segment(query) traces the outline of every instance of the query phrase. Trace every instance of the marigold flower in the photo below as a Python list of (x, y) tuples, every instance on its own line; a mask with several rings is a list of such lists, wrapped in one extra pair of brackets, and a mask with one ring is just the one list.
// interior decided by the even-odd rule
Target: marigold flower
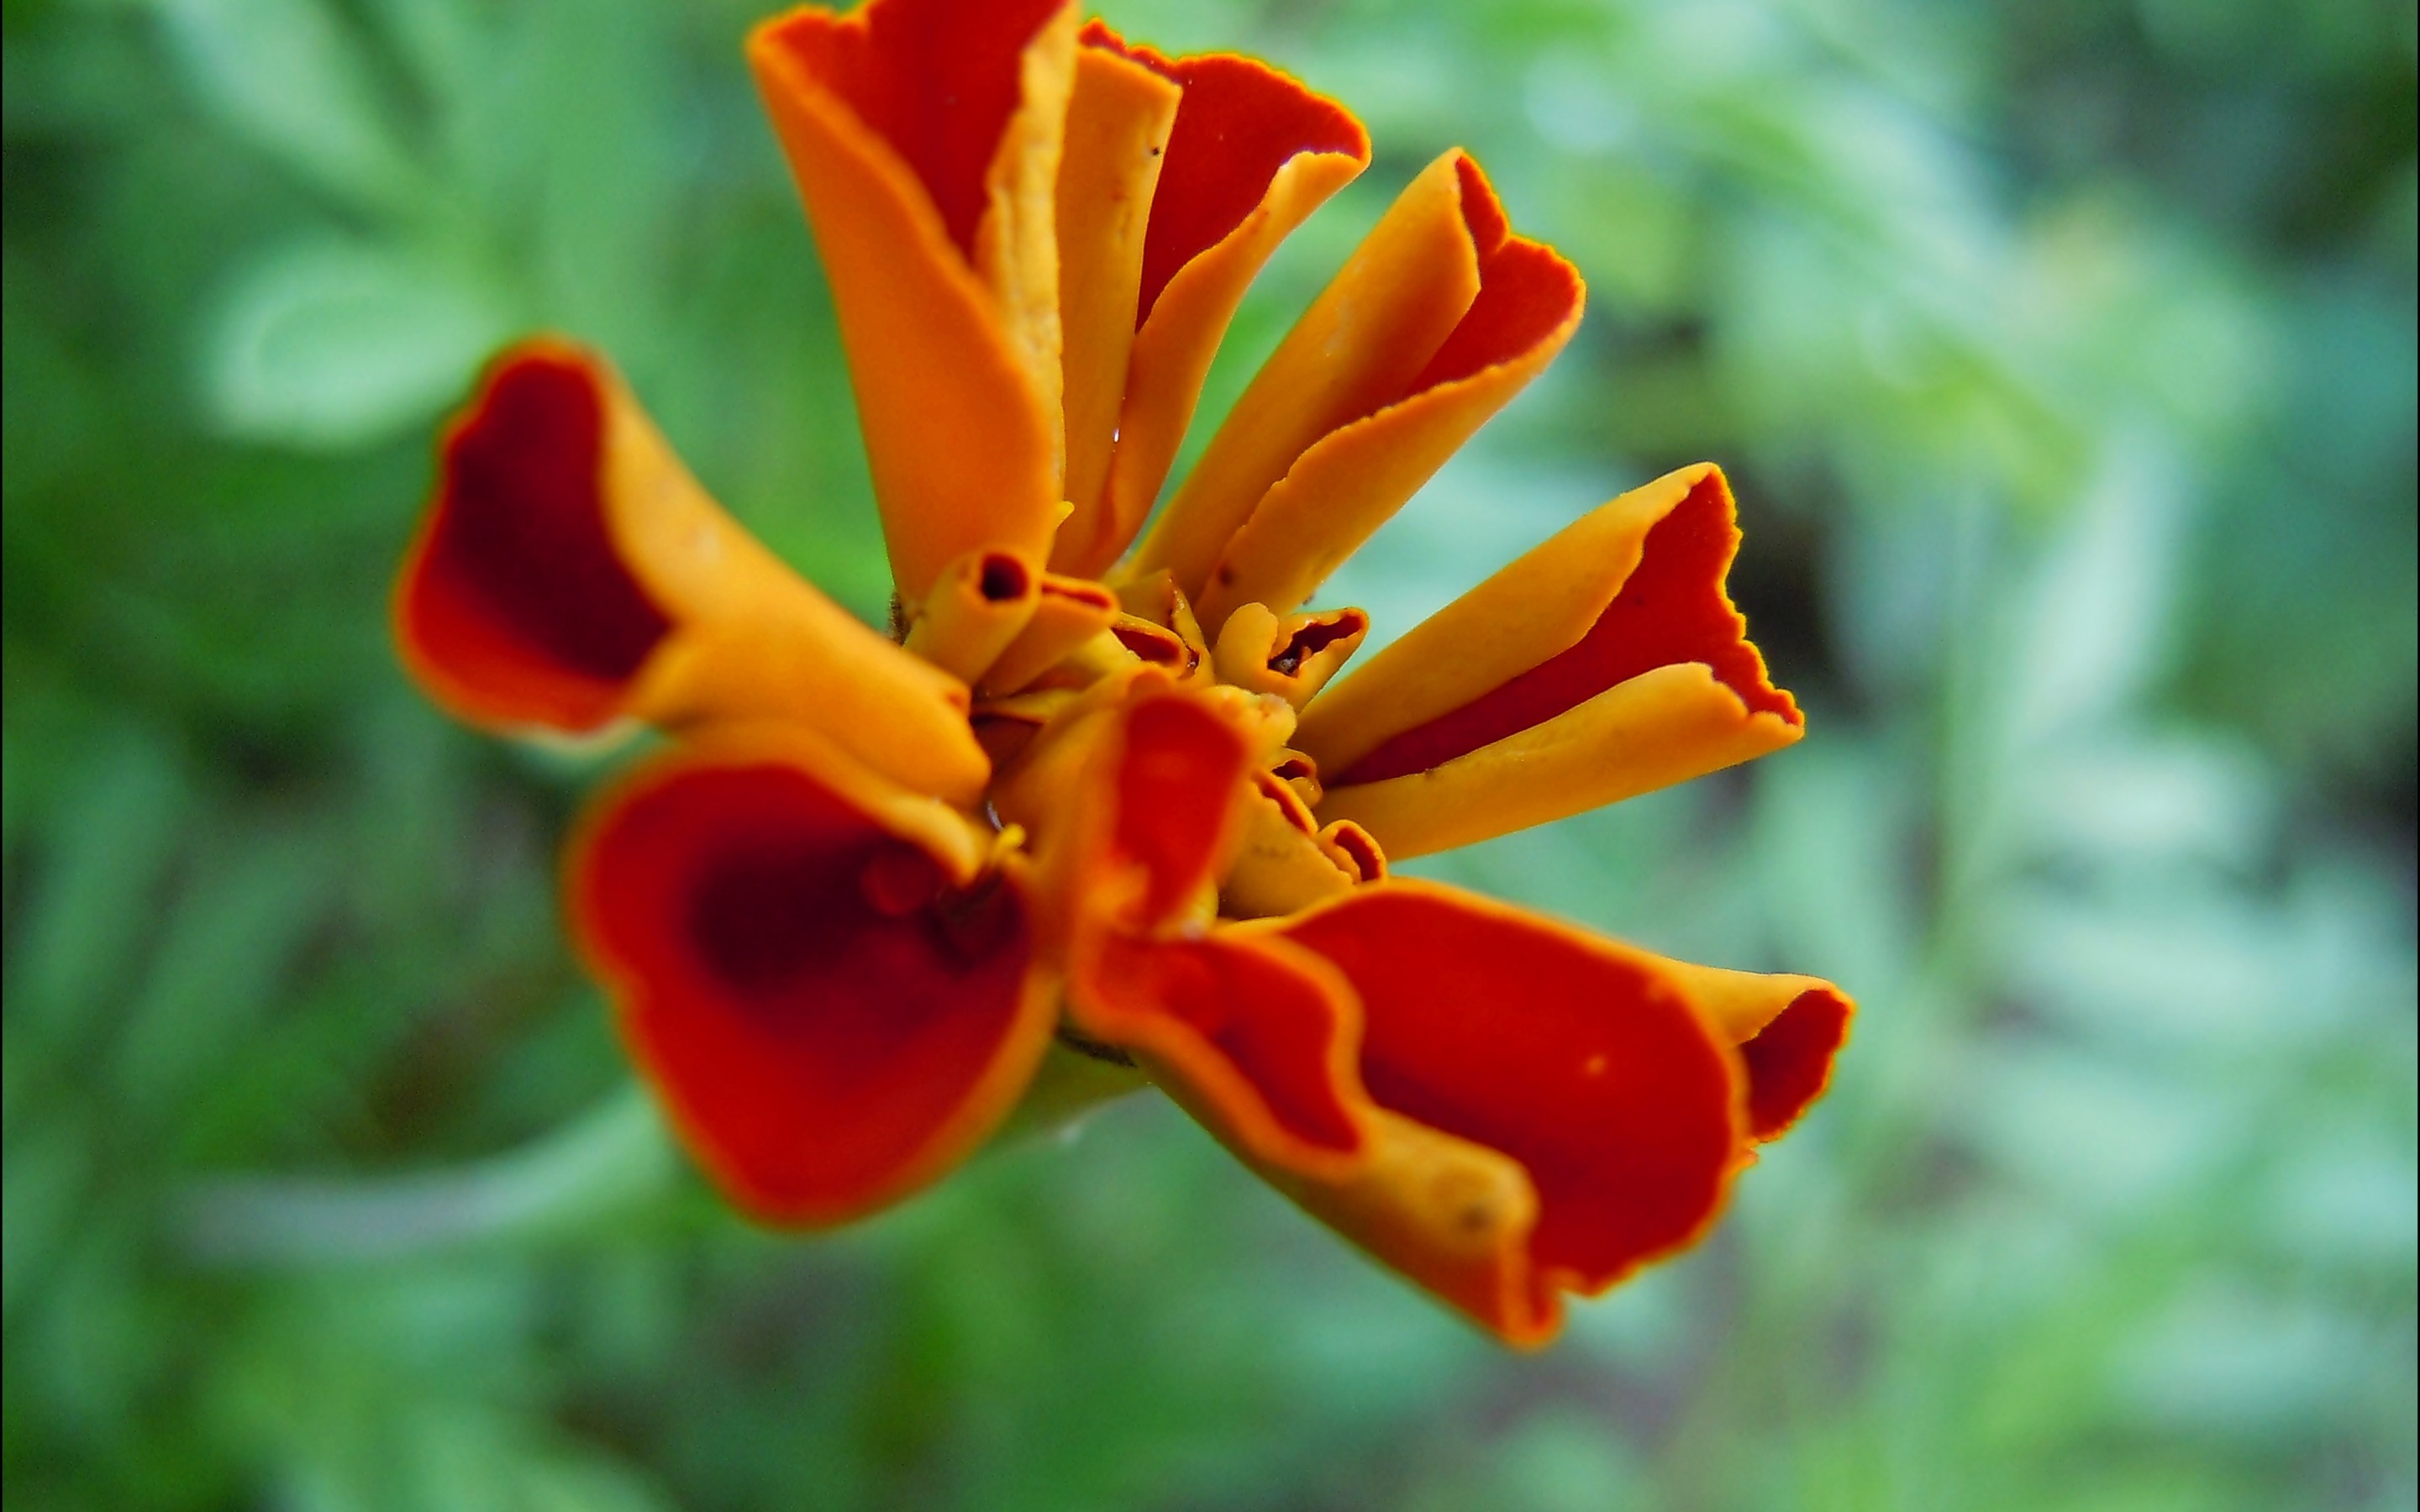
[(1475, 161), (1450, 151), (1414, 179), (1256, 377), (1145, 532), (1218, 344), (1246, 287), (1280, 239), (1369, 162), (1367, 134), (1344, 109), (1250, 59), (1162, 56), (1052, 1), (873, 0), (848, 15), (804, 8), (760, 25), (747, 51), (824, 254), (897, 585), (892, 638), (853, 620), (739, 530), (688, 475), (603, 359), (562, 339), (535, 338), (501, 355), (442, 441), (437, 491), (397, 585), (396, 627), (406, 664), (440, 704), (487, 728), (585, 733), (640, 720), (674, 736), (592, 807), (568, 850), (572, 929), (680, 1138), (732, 1200), (765, 1222), (816, 1227), (854, 1219), (932, 1182), (997, 1131), (1051, 1057), (1131, 1066), (1305, 1209), (1510, 1343), (1551, 1338), (1566, 1293), (1592, 1294), (1705, 1232), (1737, 1172), (1821, 1095), (1854, 1008), (1830, 983), (1678, 964), (1447, 886), (1389, 877), (1388, 862), (1542, 823), (1771, 752), (1803, 732), (1723, 590), (1738, 534), (1722, 473), (1685, 468), (1600, 507), (1340, 679), (1371, 626), (1358, 609), (1302, 609), (1328, 575), (1559, 350), (1580, 319), (1582, 282), (1553, 250), (1517, 235)]

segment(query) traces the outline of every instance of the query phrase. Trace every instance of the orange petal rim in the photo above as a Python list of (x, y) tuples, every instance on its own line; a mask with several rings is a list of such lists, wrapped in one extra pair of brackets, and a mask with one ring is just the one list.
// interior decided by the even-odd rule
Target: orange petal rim
[(1374, 782), (1427, 770), (1575, 708), (1602, 692), (1667, 664), (1702, 663), (1754, 713), (1772, 712), (1795, 730), (1804, 719), (1792, 696), (1771, 686), (1761, 653), (1745, 638), (1745, 622), (1727, 596), (1725, 579), (1740, 537), (1731, 496), (1720, 473), (1710, 470), (1646, 536), (1641, 560), (1579, 642), (1456, 709), (1392, 736), (1328, 779), (1335, 786)]
[(802, 1226), (840, 1223), (893, 1201), (945, 1173), (1006, 1115), (1049, 1040), (1053, 995), (1035, 957), (1025, 890), (1013, 872), (981, 872), (982, 840), (943, 805), (893, 790), (808, 735), (762, 729), (723, 733), (646, 766), (600, 802), (575, 841), (568, 866), (570, 910), (582, 949), (614, 997), (625, 1039), (691, 1152), (736, 1203), (764, 1221)]
[(532, 345), (491, 366), (475, 398), (442, 440), (438, 493), (406, 561), (396, 600), (396, 632), (407, 665), (437, 702), (462, 717), (482, 724), (538, 726), (577, 733), (596, 730), (620, 715), (628, 685), (673, 627), (623, 562), (609, 529), (602, 491), (605, 401), (586, 363), (568, 350)]
[[(1645, 955), (1500, 903), (1434, 884), (1398, 880), (1366, 886), (1284, 921), (1271, 921), (1281, 936), (1329, 960), (1354, 987), (1363, 1006), (1362, 1078), (1380, 1109), (1518, 1161), (1535, 1187), (1538, 1209), (1523, 1255), (1493, 1269), (1507, 1284), (1494, 1296), (1450, 1298), (1513, 1343), (1540, 1343), (1559, 1326), (1559, 1291), (1596, 1294), (1652, 1260), (1691, 1244), (1717, 1216), (1743, 1151), (1738, 1071), (1730, 1052), (1688, 996)], [(1378, 1253), (1415, 1277), (1430, 1269), (1424, 1256)], [(1317, 1212), (1316, 1191), (1297, 1190)]]

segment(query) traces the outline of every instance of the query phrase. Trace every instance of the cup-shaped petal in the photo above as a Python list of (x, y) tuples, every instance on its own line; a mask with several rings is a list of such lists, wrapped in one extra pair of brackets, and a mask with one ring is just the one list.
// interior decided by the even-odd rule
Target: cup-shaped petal
[(678, 727), (731, 718), (783, 718), (813, 726), (884, 774), (920, 791), (966, 801), (979, 792), (989, 767), (967, 726), (967, 687), (855, 620), (778, 561), (705, 495), (607, 364), (584, 349), (542, 338), (501, 355), (442, 440), (438, 486), (396, 586), (396, 625), (404, 661), (431, 697), (454, 714), (485, 726), (588, 733), (626, 717)]
[(1084, 31), (1060, 195), (1067, 414), (1067, 497), (1074, 508), (1054, 547), (1054, 567), (1093, 576), (1111, 565), (1150, 510), (1192, 416), (1207, 369), (1246, 288), (1281, 239), (1369, 162), (1368, 135), (1345, 110), (1258, 61), (1222, 54), (1169, 59), (1093, 22)]
[(1054, 991), (1038, 959), (1023, 886), (1015, 871), (985, 869), (989, 840), (955, 811), (880, 780), (814, 736), (791, 727), (729, 726), (645, 766), (605, 797), (584, 825), (569, 861), (570, 911), (588, 959), (613, 994), (625, 1038), (690, 1151), (737, 1203), (767, 1222), (832, 1224), (873, 1211), (939, 1178), (992, 1131), (1016, 1100), (1049, 1039)]
[(1267, 1173), (1309, 1210), (1514, 1344), (1544, 1343), (1559, 1327), (1561, 1292), (1593, 1294), (1696, 1240), (1713, 1221), (1743, 1160), (1742, 1091), (1736, 1058), (1703, 1011), (1658, 959), (1503, 904), (1433, 884), (1398, 880), (1365, 886), (1288, 919), (1239, 927), (1239, 933), (1266, 930), (1327, 960), (1351, 985), (1362, 1007), (1361, 1079), (1389, 1120), (1373, 1161), (1347, 1182), (1328, 1182), (1278, 1167)]
[(898, 591), (912, 610), (946, 564), (966, 551), (999, 545), (1040, 561), (1047, 557), (1062, 495), (1059, 297), (1053, 199), (1076, 50), (1074, 12), (1061, 0), (1016, 0), (976, 8), (933, 0), (872, 0), (844, 17), (809, 6), (764, 23), (750, 39), (750, 61), (804, 201), (832, 293)]
[(1256, 601), (1280, 613), (1296, 607), (1560, 349), (1580, 319), (1583, 287), (1572, 266), (1542, 244), (1513, 235), (1490, 185), (1467, 155), (1450, 151), (1417, 177), (1260, 371), (1137, 553), (1139, 570), (1170, 569), (1214, 639), (1233, 609)]
[(1592, 512), (1407, 634), (1305, 707), (1295, 743), (1317, 761), (1326, 789), (1319, 816), (1359, 823), (1395, 857), (1426, 854), (1584, 810), (1764, 754), (1798, 739), (1804, 719), (1789, 694), (1773, 687), (1724, 583), (1739, 538), (1730, 494), (1719, 471), (1703, 464), (1668, 475)]

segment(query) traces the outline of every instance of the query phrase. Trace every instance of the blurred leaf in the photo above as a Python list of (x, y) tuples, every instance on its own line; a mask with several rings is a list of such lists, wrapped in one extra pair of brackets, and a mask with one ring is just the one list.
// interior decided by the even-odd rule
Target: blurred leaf
[(382, 439), (427, 422), (442, 404), (467, 391), (477, 365), (516, 328), (509, 301), (459, 261), (405, 248), (322, 238), (289, 243), (265, 254), (235, 284), (217, 315), (208, 362), (209, 401), (219, 423), (240, 438), (315, 449), (342, 449)]

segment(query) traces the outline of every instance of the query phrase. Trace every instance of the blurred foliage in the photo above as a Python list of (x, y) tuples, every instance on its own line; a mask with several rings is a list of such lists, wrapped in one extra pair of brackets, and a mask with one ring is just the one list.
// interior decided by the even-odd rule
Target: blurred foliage
[(706, 481), (796, 564), (868, 612), (887, 590), (828, 301), (737, 53), (748, 7), (612, 0), (8, 0), (5, 11), (5, 1478), (11, 1508), (1243, 1508), (2385, 1509), (2414, 1504), (2414, 18), (2395, 0), (1524, 0), (1482, 6), (1126, 3), (1110, 19), (1161, 46), (1257, 51), (1354, 105), (1380, 159), (1263, 277), (1213, 378), (1214, 404), (1241, 381), (1410, 171), (1454, 140), (1481, 153), (1519, 221), (1581, 263), (1595, 304), (1574, 349), (1332, 587), (1393, 632), (1618, 488), (1701, 455), (1731, 466), (1750, 535), (1733, 587), (1815, 733), (1770, 762), (1423, 867), (1698, 959), (1826, 972), (1866, 1004), (1831, 1100), (1752, 1175), (1716, 1241), (1591, 1308), (1546, 1356), (1507, 1358), (1304, 1223), (1162, 1105), (1119, 1104), (1071, 1135), (999, 1154), (892, 1216), (812, 1243), (746, 1230), (670, 1160), (556, 932), (551, 853), (595, 760), (504, 747), (448, 726), (407, 688), (384, 642), (385, 588), (428, 477), (430, 426), (500, 338), (546, 325), (610, 348)]

